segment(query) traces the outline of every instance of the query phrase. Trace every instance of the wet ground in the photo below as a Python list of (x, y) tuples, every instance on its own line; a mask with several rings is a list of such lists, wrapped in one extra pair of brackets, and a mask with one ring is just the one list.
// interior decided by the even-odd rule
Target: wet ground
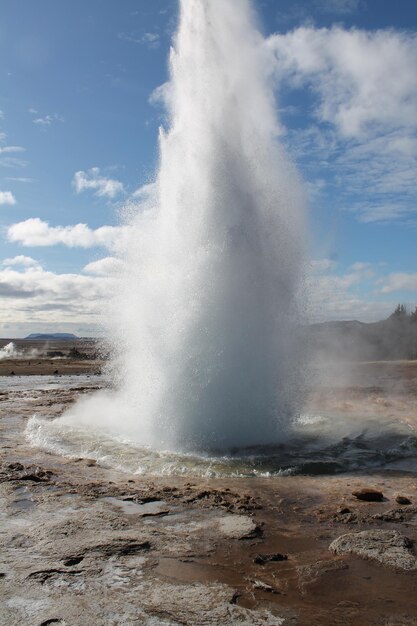
[[(1, 378), (0, 391), (2, 466), (0, 477), (0, 526), (2, 550), (0, 570), (1, 625), (84, 624), (104, 625), (140, 624), (159, 625), (298, 624), (303, 626), (374, 625), (395, 626), (417, 624), (417, 553), (412, 541), (417, 541), (417, 464), (412, 454), (400, 469), (393, 463), (351, 473), (240, 478), (220, 477), (136, 475), (101, 465), (86, 455), (66, 459), (30, 445), (24, 433), (29, 418), (35, 414), (51, 420), (82, 394), (87, 394), (104, 383), (99, 376)], [(387, 423), (392, 418), (414, 429), (416, 418), (415, 365), (370, 365), (344, 385), (324, 384), (310, 397), (310, 411), (369, 416)], [(359, 500), (352, 492), (369, 487), (383, 494), (378, 502)], [(398, 496), (408, 499), (408, 505), (397, 502)], [(349, 536), (337, 544), (332, 543), (344, 534)]]

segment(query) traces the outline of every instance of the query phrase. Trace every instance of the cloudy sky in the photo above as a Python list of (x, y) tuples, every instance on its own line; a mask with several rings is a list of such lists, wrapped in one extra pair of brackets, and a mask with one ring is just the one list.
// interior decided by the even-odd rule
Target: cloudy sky
[[(21, 0), (2, 4), (0, 24), (0, 336), (11, 337), (48, 329), (87, 335), (95, 334), (112, 270), (119, 236), (117, 213), (152, 177), (157, 159), (157, 133), (164, 114), (152, 95), (167, 78), (167, 56), (177, 17), (177, 1), (97, 0)], [(266, 0), (254, 0), (271, 64), (284, 145), (300, 170), (307, 186), (312, 233), (310, 279), (313, 296), (312, 319), (376, 320), (388, 315), (399, 301), (413, 307), (417, 304), (417, 3), (411, 0)]]

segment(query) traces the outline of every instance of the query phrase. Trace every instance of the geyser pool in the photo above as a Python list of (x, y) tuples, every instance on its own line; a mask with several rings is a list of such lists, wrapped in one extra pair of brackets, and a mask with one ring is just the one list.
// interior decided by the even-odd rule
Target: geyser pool
[(112, 296), (105, 310), (107, 329), (114, 346), (111, 368), (115, 388), (81, 400), (55, 423), (54, 429), (77, 429), (90, 437), (97, 431), (159, 449), (179, 451), (212, 451), (282, 442), (290, 421), (299, 412), (301, 380), (296, 335), (299, 318), (298, 296), (303, 269), (305, 233), (301, 184), (278, 142), (279, 131), (267, 48), (257, 26), (249, 0), (181, 0), (179, 25), (170, 56), (170, 81), (157, 91), (167, 108), (167, 128), (159, 131), (160, 160), (156, 178), (143, 189), (141, 202), (126, 209), (120, 255), (121, 269), (112, 284)]

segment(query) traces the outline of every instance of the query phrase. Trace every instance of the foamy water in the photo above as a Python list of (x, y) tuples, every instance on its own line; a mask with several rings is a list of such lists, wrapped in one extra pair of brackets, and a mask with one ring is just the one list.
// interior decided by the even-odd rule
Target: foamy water
[(125, 436), (116, 436), (109, 430), (71, 424), (60, 419), (46, 420), (40, 415), (29, 420), (25, 433), (30, 443), (51, 453), (73, 458), (93, 458), (101, 465), (131, 474), (160, 476), (167, 475), (208, 476), (225, 477), (230, 476), (241, 477), (260, 476), (265, 477), (341, 473), (383, 468), (416, 472), (417, 446), (417, 437), (414, 429), (401, 420), (387, 417), (340, 413), (309, 413), (299, 417), (286, 441), (279, 444), (224, 451), (208, 454), (185, 454), (141, 445)]

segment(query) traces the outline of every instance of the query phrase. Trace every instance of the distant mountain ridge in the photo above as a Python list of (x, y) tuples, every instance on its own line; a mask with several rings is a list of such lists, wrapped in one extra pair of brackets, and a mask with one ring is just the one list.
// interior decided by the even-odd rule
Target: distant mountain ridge
[(23, 339), (30, 340), (75, 340), (79, 338), (71, 333), (32, 333)]
[(403, 306), (399, 305), (394, 313), (386, 319), (378, 322), (365, 323), (354, 320), (350, 321), (336, 321), (313, 324), (306, 329), (308, 344), (313, 353), (322, 353), (324, 358), (331, 357), (337, 359), (360, 360), (378, 360), (417, 359), (417, 311), (409, 315)]

